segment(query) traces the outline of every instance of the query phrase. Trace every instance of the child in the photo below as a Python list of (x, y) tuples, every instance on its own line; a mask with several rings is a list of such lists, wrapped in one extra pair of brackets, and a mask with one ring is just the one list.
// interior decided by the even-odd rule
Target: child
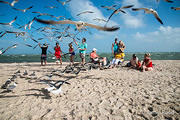
[(74, 58), (75, 54), (74, 49), (72, 45), (72, 41), (70, 44), (69, 42), (69, 49), (70, 57), (70, 61), (73, 65), (74, 63)]

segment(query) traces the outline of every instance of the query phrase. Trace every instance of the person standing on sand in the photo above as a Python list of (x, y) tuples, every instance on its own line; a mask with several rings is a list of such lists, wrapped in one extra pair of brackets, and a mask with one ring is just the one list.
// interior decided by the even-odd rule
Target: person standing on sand
[(73, 39), (77, 46), (78, 44), (79, 47), (79, 51), (81, 60), (81, 64), (84, 65), (85, 63), (85, 56), (87, 48), (86, 38), (84, 38), (83, 37), (82, 42), (80, 45), (74, 40), (76, 39)]
[(72, 43), (73, 42), (69, 43), (69, 49), (70, 57), (70, 61), (73, 65), (74, 63), (74, 58), (75, 54), (74, 49)]
[(62, 57), (61, 59), (62, 52), (58, 42), (56, 42), (56, 46), (54, 47), (56, 60), (56, 64), (58, 64), (58, 59), (60, 61), (60, 65), (62, 65)]
[(44, 60), (44, 65), (48, 64), (47, 63), (47, 51), (48, 45), (44, 44), (43, 45), (42, 47), (40, 43), (38, 43), (39, 47), (42, 49), (41, 58), (41, 66), (43, 66), (43, 62)]
[(118, 51), (118, 38), (115, 38), (115, 41), (112, 45), (112, 53), (114, 57), (117, 53)]

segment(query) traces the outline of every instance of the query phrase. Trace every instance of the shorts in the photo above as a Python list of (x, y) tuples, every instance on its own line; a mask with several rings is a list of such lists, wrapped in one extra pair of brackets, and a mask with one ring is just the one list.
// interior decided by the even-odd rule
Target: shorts
[(47, 60), (47, 56), (43, 54), (41, 56), (41, 61), (46, 61)]
[(60, 59), (61, 57), (61, 55), (55, 55), (56, 57), (56, 59)]
[(85, 57), (85, 53), (80, 53), (80, 56), (83, 60)]
[(75, 52), (73, 52), (69, 55), (72, 56), (76, 55), (75, 54)]

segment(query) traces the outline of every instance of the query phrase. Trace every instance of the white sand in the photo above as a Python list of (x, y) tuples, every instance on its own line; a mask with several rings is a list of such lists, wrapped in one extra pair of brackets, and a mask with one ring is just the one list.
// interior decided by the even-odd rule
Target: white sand
[[(32, 77), (21, 78), (19, 77), (14, 80), (19, 84), (12, 92), (5, 92), (5, 89), (0, 89), (0, 120), (73, 120), (71, 119), (80, 120), (117, 120), (134, 120), (153, 119), (157, 120), (168, 119), (178, 120), (180, 117), (180, 71), (180, 61), (164, 61), (153, 61), (155, 68), (153, 71), (145, 72), (139, 72), (139, 71), (127, 68), (118, 68), (102, 70), (81, 71), (77, 76), (73, 74), (65, 74), (61, 77), (53, 75), (52, 80), (56, 81), (59, 80), (66, 80), (71, 84), (63, 84), (61, 88), (62, 92), (60, 95), (54, 95), (51, 93), (47, 93), (42, 90), (48, 86), (46, 84), (42, 84)], [(21, 70), (21, 76), (26, 69), (30, 75), (34, 70), (38, 78), (50, 72), (54, 69), (63, 69), (53, 63), (48, 63), (48, 66), (40, 67), (39, 63), (20, 63), (4, 64), (0, 63), (0, 86), (2, 86), (8, 78), (10, 78), (12, 74), (18, 70)], [(40, 79), (47, 81), (49, 77), (44, 77)]]

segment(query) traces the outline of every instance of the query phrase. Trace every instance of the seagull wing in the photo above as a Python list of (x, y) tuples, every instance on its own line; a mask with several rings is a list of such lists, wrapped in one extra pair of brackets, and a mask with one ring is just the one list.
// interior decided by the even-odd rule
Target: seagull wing
[(17, 16), (8, 24), (12, 25), (13, 22), (14, 24), (15, 20), (16, 22)]
[(20, 0), (15, 0), (9, 5), (14, 6), (14, 4), (18, 2)]
[(180, 7), (171, 7), (171, 9), (178, 10), (180, 10)]
[(32, 6), (29, 7), (24, 10), (28, 10), (34, 7)]
[(133, 11), (139, 11), (140, 10), (149, 11), (149, 9), (147, 8), (132, 8)]
[(170, 3), (173, 3), (173, 1), (171, 0), (163, 0)]
[(129, 5), (121, 7), (121, 9), (128, 8), (130, 8), (134, 6), (135, 5)]
[(160, 18), (157, 13), (158, 12), (153, 12), (153, 14), (158, 21), (162, 24), (163, 24), (162, 20)]
[(119, 27), (104, 27), (92, 24), (86, 23), (85, 22), (85, 26), (87, 26), (98, 29), (98, 30), (107, 31), (115, 31), (119, 29)]
[(2, 54), (4, 54), (8, 49), (13, 48), (17, 46), (17, 44), (13, 44), (15, 45), (10, 46), (3, 51)]
[(5, 1), (0, 0), (0, 3), (4, 3), (10, 5), (10, 3)]

